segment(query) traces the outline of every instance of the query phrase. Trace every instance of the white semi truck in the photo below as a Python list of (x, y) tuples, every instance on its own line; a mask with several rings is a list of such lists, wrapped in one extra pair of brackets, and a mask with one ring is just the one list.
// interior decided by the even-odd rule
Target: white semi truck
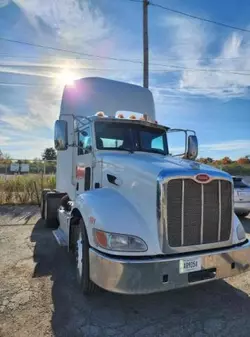
[(76, 273), (83, 293), (93, 292), (98, 286), (109, 291), (126, 294), (143, 294), (164, 291), (236, 275), (250, 270), (250, 245), (242, 225), (233, 210), (233, 188), (231, 175), (214, 168), (194, 161), (198, 153), (198, 143), (195, 133), (184, 129), (186, 136), (186, 149), (182, 157), (175, 157), (168, 154), (172, 151), (168, 147), (168, 134), (173, 131), (155, 121), (154, 101), (151, 93), (148, 89), (134, 85), (101, 78), (84, 78), (75, 81), (73, 85), (64, 87), (59, 120), (55, 122), (55, 147), (58, 152), (56, 182), (56, 190), (51, 191), (45, 190), (42, 194), (41, 212), (47, 226), (57, 228), (53, 232), (59, 244), (67, 247), (74, 256)]

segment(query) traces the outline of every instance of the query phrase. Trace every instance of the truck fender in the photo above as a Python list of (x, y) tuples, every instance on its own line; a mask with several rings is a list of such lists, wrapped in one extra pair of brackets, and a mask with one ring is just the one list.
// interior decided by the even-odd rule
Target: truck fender
[[(88, 236), (90, 246), (97, 248), (93, 237), (93, 229), (96, 228), (104, 231), (123, 234), (127, 234), (139, 237), (145, 241), (148, 246), (149, 241), (154, 249), (155, 251), (159, 247), (158, 239), (154, 241), (155, 233), (150, 232), (150, 230), (145, 220), (136, 209), (134, 205), (130, 203), (127, 199), (116, 190), (108, 188), (100, 188), (83, 193), (76, 198), (74, 208), (80, 212), (85, 224)], [(100, 250), (105, 251), (99, 247), (98, 248)], [(153, 250), (151, 253), (156, 253)]]
[(232, 232), (232, 244), (237, 244), (241, 242), (244, 242), (245, 240), (245, 238), (240, 240), (238, 239), (237, 230), (238, 226), (241, 226), (243, 230), (244, 230), (243, 226), (240, 220), (236, 214), (234, 213), (233, 219)]

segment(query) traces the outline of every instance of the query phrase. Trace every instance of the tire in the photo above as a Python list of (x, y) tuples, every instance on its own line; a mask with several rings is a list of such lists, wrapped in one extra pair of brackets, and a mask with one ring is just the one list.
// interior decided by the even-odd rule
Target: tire
[(50, 191), (45, 193), (44, 204), (44, 213), (45, 227), (48, 228), (57, 229), (59, 225), (57, 218), (57, 210), (59, 206), (60, 200), (57, 196), (57, 193)]
[(50, 189), (44, 189), (43, 191), (42, 189), (41, 198), (40, 210), (41, 212), (41, 218), (44, 219), (45, 217), (45, 199), (46, 193), (50, 192)]
[(75, 267), (77, 280), (80, 286), (81, 291), (86, 295), (90, 294), (95, 293), (98, 288), (96, 284), (91, 281), (89, 275), (89, 244), (86, 229), (84, 223), (82, 219), (80, 219), (79, 223), (75, 225), (74, 223), (71, 227), (71, 236), (73, 244), (73, 250)]

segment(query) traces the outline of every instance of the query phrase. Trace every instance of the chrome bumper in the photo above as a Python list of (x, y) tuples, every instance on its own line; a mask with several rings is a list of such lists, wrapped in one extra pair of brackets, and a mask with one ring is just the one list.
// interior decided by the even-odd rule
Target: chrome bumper
[[(115, 293), (132, 294), (146, 294), (179, 288), (237, 275), (250, 270), (250, 241), (242, 245), (224, 250), (200, 254), (178, 255), (178, 257), (171, 257), (162, 259), (158, 258), (131, 259), (119, 258), (108, 256), (93, 249), (90, 249), (90, 277), (92, 281), (102, 288)], [(182, 274), (179, 273), (179, 260), (193, 256), (201, 257), (201, 261), (202, 271), (211, 277), (204, 279), (200, 277), (204, 274), (198, 272), (194, 272)]]
[(234, 210), (236, 214), (239, 213), (239, 214), (242, 213), (246, 213), (250, 212), (250, 202), (235, 202), (234, 205)]

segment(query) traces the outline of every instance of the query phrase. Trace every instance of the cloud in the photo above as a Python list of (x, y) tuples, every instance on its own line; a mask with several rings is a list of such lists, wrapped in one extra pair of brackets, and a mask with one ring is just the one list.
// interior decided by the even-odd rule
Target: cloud
[(59, 113), (59, 104), (60, 94), (57, 95), (53, 92), (51, 93), (49, 88), (35, 88), (25, 104), (21, 109), (22, 110), (26, 109), (26, 113), (19, 113), (19, 110), (14, 108), (10, 108), (0, 103), (0, 118), (1, 122), (6, 124), (8, 128), (21, 131), (27, 131), (46, 127), (52, 129), (53, 127), (53, 123), (57, 117)]
[(215, 159), (219, 159), (225, 156), (229, 156), (230, 158), (234, 160), (239, 158), (240, 157), (245, 157), (245, 156), (250, 154), (250, 140), (248, 139), (235, 139), (237, 140), (225, 141), (224, 142), (201, 144), (199, 147), (199, 156), (201, 157), (205, 157), (209, 156)]
[(6, 136), (4, 136), (0, 135), (0, 142), (1, 146), (5, 146), (8, 145), (8, 144), (11, 139), (10, 137)]
[[(161, 29), (165, 34), (165, 39), (160, 40), (160, 44), (152, 44), (150, 59), (152, 63), (157, 63), (162, 65), (150, 65), (150, 82), (157, 107), (164, 106), (163, 111), (175, 111), (181, 104), (187, 106), (187, 100), (200, 98), (202, 96), (223, 99), (230, 99), (236, 97), (249, 97), (250, 76), (236, 74), (232, 72), (246, 72), (250, 67), (250, 45), (243, 34), (229, 32), (224, 41), (217, 41), (215, 31), (209, 26), (196, 21), (169, 14), (160, 21)], [(58, 73), (64, 68), (68, 69), (75, 73), (76, 77), (93, 76), (101, 76), (138, 84), (142, 84), (142, 68), (141, 64), (126, 63), (85, 56), (80, 57), (69, 54), (20, 45), (6, 44), (14, 57), (1, 57), (0, 76), (7, 79), (2, 81), (1, 88), (5, 85), (13, 92), (13, 102), (7, 101), (2, 94), (0, 108), (0, 120), (8, 130), (27, 132), (32, 129), (41, 134), (44, 129), (50, 132), (59, 113), (63, 82), (58, 84)], [(33, 42), (60, 48), (75, 50), (84, 53), (140, 60), (141, 56), (141, 47), (135, 43), (133, 34), (123, 31), (94, 6), (90, 7), (87, 1), (67, 0), (59, 2), (48, 0), (15, 0), (16, 6), (20, 9), (19, 18), (8, 30), (10, 38)], [(243, 139), (232, 143), (205, 144), (200, 146), (201, 151), (228, 151), (247, 150)], [(23, 144), (22, 154), (34, 153)], [(11, 137), (5, 132), (3, 141), (4, 145), (10, 141), (5, 137)], [(46, 142), (42, 137), (34, 135), (44, 146)], [(213, 50), (214, 44), (222, 43), (219, 49)], [(163, 112), (158, 118), (162, 120), (165, 116)]]
[[(76, 47), (78, 51), (83, 50), (87, 47), (88, 50), (92, 49), (96, 49), (96, 42), (101, 41), (104, 43), (98, 44), (99, 53), (104, 50), (106, 40), (112, 36), (112, 31), (110, 25), (106, 21), (102, 13), (96, 9), (91, 11), (87, 2), (80, 2), (76, 0), (64, 0), (59, 3), (54, 1), (47, 0), (43, 0), (42, 5), (40, 0), (16, 0), (15, 2), (25, 13), (31, 24), (38, 34), (40, 33), (41, 40), (45, 39), (47, 46), (51, 40), (53, 46), (55, 46), (55, 38), (56, 36), (57, 43), (56, 44), (61, 46)], [(41, 20), (53, 31), (55, 36), (49, 37), (48, 34), (43, 34), (40, 24)]]
[(13, 159), (31, 159), (35, 158), (40, 157), (45, 148), (49, 147), (53, 147), (53, 140), (51, 136), (48, 137), (42, 136), (39, 129), (33, 129), (35, 130), (30, 129), (29, 132), (16, 131), (8, 127), (4, 128), (3, 135), (0, 136), (0, 140), (1, 148), (2, 152), (10, 154)]
[(232, 140), (234, 141), (218, 142), (220, 143), (205, 144), (201, 145), (201, 148), (205, 150), (214, 151), (230, 151), (245, 150), (249, 152), (250, 152), (250, 140)]
[[(211, 157), (216, 158), (221, 158), (225, 156), (229, 156), (233, 159), (237, 159), (241, 156), (245, 156), (249, 154), (250, 154), (250, 140), (246, 139), (235, 139), (237, 140), (214, 143), (200, 144), (199, 147), (199, 155), (200, 157), (205, 156), (205, 157), (210, 155)], [(184, 151), (184, 143), (183, 141), (183, 146), (170, 146), (170, 152), (174, 155), (185, 152)]]
[(39, 70), (40, 71), (35, 71), (23, 69), (19, 67), (19, 69), (14, 67), (4, 67), (0, 66), (0, 73), (11, 74), (23, 75), (28, 76), (40, 77), (51, 78), (55, 77), (55, 74), (53, 77), (53, 74), (48, 72)]
[[(62, 90), (65, 84), (59, 75), (63, 68), (73, 72), (76, 78), (87, 76), (99, 76), (129, 81), (127, 80), (137, 81), (141, 74), (141, 67), (131, 64), (125, 65), (115, 61), (107, 61), (86, 56), (80, 57), (69, 54), (17, 44), (5, 43), (6, 49), (13, 57), (5, 57), (0, 55), (1, 59), (0, 76), (4, 79), (0, 81), (1, 88), (5, 86), (16, 100), (6, 100), (5, 96), (1, 102), (1, 121), (17, 130), (27, 131), (29, 128), (40, 127), (53, 128), (54, 121), (59, 113)], [(89, 7), (88, 3), (75, 0), (67, 0), (60, 2), (60, 6), (49, 0), (23, 0), (15, 0), (15, 9), (18, 17), (15, 26), (9, 26), (10, 38), (71, 50), (75, 50), (79, 52), (107, 56), (122, 55), (126, 47), (121, 42), (121, 35), (118, 27), (114, 27), (96, 7)], [(13, 1), (9, 6), (13, 9)], [(130, 57), (136, 57), (131, 53)], [(20, 86), (22, 91), (19, 91)]]
[[(171, 69), (178, 71), (179, 75), (174, 85), (174, 88), (167, 89), (168, 85), (165, 85), (165, 91), (174, 92), (184, 95), (196, 95), (216, 98), (221, 99), (230, 99), (236, 97), (250, 97), (249, 93), (250, 83), (250, 45), (243, 34), (234, 32), (228, 34), (225, 40), (219, 41), (215, 32), (206, 26), (206, 31), (202, 23), (177, 16), (172, 16), (169, 20), (169, 16), (164, 23), (171, 37), (169, 50), (163, 56), (165, 63), (169, 65)], [(209, 53), (215, 43), (222, 44), (217, 53)], [(171, 67), (171, 61), (166, 62), (168, 57), (174, 59), (173, 63)]]

